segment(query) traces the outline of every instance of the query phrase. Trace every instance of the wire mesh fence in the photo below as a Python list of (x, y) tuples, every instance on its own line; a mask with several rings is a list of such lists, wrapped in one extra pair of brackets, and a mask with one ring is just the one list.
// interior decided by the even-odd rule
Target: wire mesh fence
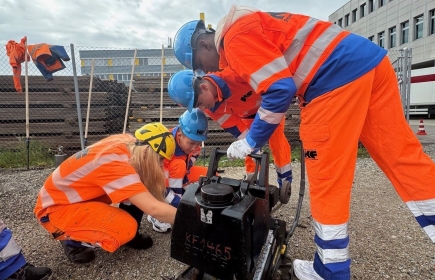
[[(14, 81), (10, 61), (4, 45), (0, 50), (0, 151), (21, 149), (25, 147), (29, 150), (38, 148), (50, 154), (65, 153), (69, 155), (109, 135), (126, 132), (132, 133), (147, 122), (160, 121), (170, 129), (178, 124), (178, 119), (185, 110), (172, 101), (167, 92), (167, 86), (170, 76), (184, 68), (174, 56), (172, 48), (135, 50), (131, 49), (81, 47), (71, 46), (57, 46), (57, 51), (64, 52), (63, 59), (55, 50), (29, 53), (32, 57), (28, 63), (27, 88), (25, 81), (25, 63), (22, 63), (21, 75)], [(213, 147), (227, 148), (234, 138), (210, 118), (209, 123), (209, 138), (204, 144), (204, 155), (208, 155)], [(290, 143), (294, 146), (299, 145), (299, 110), (297, 105), (293, 105), (288, 109), (285, 133)], [(46, 72), (57, 62), (61, 69), (51, 74)], [(17, 84), (21, 84), (22, 92), (17, 92)], [(35, 47), (43, 49), (51, 46), (45, 45)]]

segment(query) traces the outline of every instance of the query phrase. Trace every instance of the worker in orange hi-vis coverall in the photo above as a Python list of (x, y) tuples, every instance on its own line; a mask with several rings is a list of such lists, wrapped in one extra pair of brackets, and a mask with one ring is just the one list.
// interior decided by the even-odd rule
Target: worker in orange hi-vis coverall
[[(261, 102), (261, 96), (255, 93), (249, 84), (245, 82), (231, 71), (228, 67), (224, 71), (211, 73), (194, 78), (193, 72), (189, 70), (182, 70), (174, 74), (169, 81), (168, 86), (168, 91), (169, 95), (174, 101), (182, 106), (192, 110), (189, 106), (189, 96), (193, 96), (193, 92), (195, 87), (205, 86), (212, 94), (217, 102), (213, 107), (204, 109), (204, 112), (220, 125), (223, 129), (231, 134), (237, 139), (241, 139), (245, 138), (253, 121)], [(290, 197), (292, 177), (291, 158), (291, 149), (284, 132), (285, 118), (283, 118), (277, 128), (271, 136), (269, 140), (269, 145), (272, 153), (277, 174), (277, 180), (280, 190), (280, 202), (287, 203)], [(251, 157), (247, 156), (245, 159), (245, 166), (248, 178), (254, 174), (255, 168), (255, 163)]]
[[(387, 56), (387, 51), (367, 39), (347, 31), (332, 23), (315, 19), (308, 16), (284, 12), (280, 13), (263, 12), (254, 8), (233, 5), (227, 15), (219, 21), (216, 30), (206, 29), (203, 21), (192, 21), (181, 27), (174, 40), (174, 52), (179, 61), (186, 66), (209, 72), (229, 67), (263, 97), (261, 105), (245, 139), (234, 142), (227, 151), (229, 157), (243, 158), (254, 149), (262, 147), (281, 121), (294, 95), (300, 99), (301, 115), (300, 137), (304, 145), (310, 191), (310, 204), (315, 232), (316, 253), (313, 261), (294, 260), (293, 269), (299, 279), (351, 279), (348, 229), (351, 191), (356, 162), (358, 141), (362, 142), (372, 157), (385, 174), (431, 240), (435, 243), (435, 164), (423, 151), (420, 143), (404, 118), (396, 76)], [(215, 106), (214, 98), (209, 92), (202, 90), (195, 98), (194, 107), (205, 108)]]
[[(165, 177), (163, 168), (165, 159), (170, 160), (175, 151), (175, 139), (169, 130), (160, 123), (149, 123), (136, 130), (135, 135), (125, 134), (112, 135), (99, 141), (83, 150), (73, 155), (59, 165), (46, 180), (38, 195), (34, 212), (39, 223), (51, 234), (52, 238), (60, 241), (69, 260), (76, 263), (86, 263), (91, 261), (95, 258), (94, 247), (100, 247), (106, 251), (113, 252), (121, 246), (125, 244), (135, 249), (146, 249), (154, 245), (150, 235), (139, 233), (139, 221), (132, 205), (141, 211), (168, 223), (173, 223), (175, 219), (176, 209), (165, 202), (164, 192), (166, 188)], [(110, 204), (120, 203), (119, 208)]]
[[(177, 207), (186, 188), (191, 184), (199, 181), (201, 176), (206, 176), (208, 168), (203, 166), (196, 166), (195, 162), (200, 155), (202, 142), (206, 141), (208, 134), (208, 121), (206, 115), (200, 109), (194, 109), (190, 112), (186, 110), (179, 118), (179, 125), (170, 130), (176, 142), (175, 152), (171, 159), (165, 159), (164, 166), (165, 176), (167, 180), (167, 187), (165, 200), (174, 207)], [(149, 215), (147, 219), (153, 226), (153, 230), (163, 233), (171, 229), (171, 224), (163, 222)]]

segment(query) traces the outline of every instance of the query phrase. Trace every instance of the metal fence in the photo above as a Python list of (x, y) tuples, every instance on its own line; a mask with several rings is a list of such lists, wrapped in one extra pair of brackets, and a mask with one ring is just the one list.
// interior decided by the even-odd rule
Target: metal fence
[(407, 120), (409, 121), (410, 111), (410, 91), (411, 77), (412, 55), (412, 49), (408, 48), (396, 50), (391, 50), (387, 53), (395, 70), (398, 81), (398, 84), (404, 112)]
[[(180, 115), (185, 111), (171, 100), (167, 93), (167, 84), (171, 75), (183, 69), (175, 57), (171, 48), (139, 50), (125, 49), (78, 47), (72, 45), (63, 47), (70, 60), (61, 61), (66, 68), (52, 74), (52, 81), (39, 70), (31, 59), (27, 64), (27, 84), (26, 80), (26, 64), (22, 63), (22, 71), (20, 80), (23, 92), (17, 92), (12, 75), (12, 69), (4, 46), (0, 48), (0, 150), (18, 150), (24, 147), (28, 150), (38, 148), (53, 154), (60, 153), (71, 154), (111, 134), (133, 132), (147, 122), (160, 121), (169, 128), (176, 126)], [(205, 143), (204, 150), (207, 155), (215, 145), (225, 149), (234, 139), (229, 133), (225, 132), (214, 122), (209, 120), (209, 138)], [(293, 146), (298, 144), (299, 111), (297, 105), (292, 105), (288, 112), (285, 134)]]
[[(14, 84), (11, 67), (4, 45), (0, 50), (0, 150), (9, 150), (38, 148), (54, 154), (59, 153), (71, 154), (111, 134), (127, 132), (132, 133), (147, 122), (160, 121), (169, 128), (177, 126), (179, 117), (185, 110), (173, 102), (167, 94), (167, 84), (171, 75), (183, 69), (175, 57), (171, 48), (137, 50), (129, 49), (80, 47), (72, 45), (63, 47), (70, 60), (62, 61), (65, 68), (53, 74), (52, 78), (44, 76), (31, 59), (27, 64), (27, 85), (28, 93), (26, 94), (25, 63), (22, 64), (22, 72), (20, 80), (23, 92), (18, 93)], [(398, 77), (398, 83), (406, 114), (409, 119), (409, 102), (411, 55), (410, 48), (393, 51), (389, 51), (388, 55)], [(225, 132), (214, 122), (209, 120), (209, 138), (205, 143), (204, 150), (207, 155), (214, 146), (225, 148), (234, 140), (230, 134)], [(286, 135), (293, 147), (299, 144), (299, 113), (298, 106), (294, 104), (289, 108), (285, 131)]]

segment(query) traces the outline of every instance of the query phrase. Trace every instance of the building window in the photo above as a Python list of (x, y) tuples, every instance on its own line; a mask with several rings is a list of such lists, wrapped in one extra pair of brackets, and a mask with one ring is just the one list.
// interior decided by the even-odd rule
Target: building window
[(342, 27), (342, 19), (341, 17), (338, 21), (338, 26)]
[(349, 14), (346, 14), (345, 17), (345, 26), (344, 24), (345, 27), (349, 25)]
[(368, 40), (369, 40), (373, 42), (374, 40), (374, 35), (370, 36), (369, 35)]
[(383, 0), (378, 0), (379, 8), (385, 5), (385, 1)]
[(374, 0), (369, 0), (368, 3), (368, 13), (370, 13), (374, 11)]
[(420, 15), (414, 18), (415, 28), (415, 34), (414, 38), (415, 40), (419, 39), (423, 37), (423, 15)]
[(390, 28), (389, 29), (389, 48), (392, 48), (396, 47), (396, 28), (395, 26)]
[(360, 18), (363, 18), (365, 16), (365, 12), (366, 4), (365, 2), (364, 4), (360, 5)]
[(404, 44), (409, 42), (409, 21), (404, 21), (406, 22), (401, 23), (401, 44)]
[(355, 22), (356, 22), (357, 18), (357, 9), (356, 9), (352, 11), (352, 23)]
[(379, 33), (378, 34), (378, 45), (383, 48), (385, 48), (385, 32), (383, 31)]
[(435, 34), (435, 9), (434, 9), (430, 11), (429, 12), (429, 21), (430, 19), (429, 26), (429, 35)]

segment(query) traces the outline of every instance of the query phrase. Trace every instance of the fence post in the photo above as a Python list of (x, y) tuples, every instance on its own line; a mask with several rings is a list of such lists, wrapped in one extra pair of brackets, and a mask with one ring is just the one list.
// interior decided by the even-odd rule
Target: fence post
[(160, 89), (161, 87), (160, 104), (160, 123), (162, 123), (162, 119), (163, 101), (163, 83), (164, 75), (163, 77), (164, 71), (164, 65), (165, 61), (164, 52), (164, 46), (162, 43), (162, 47), (161, 64), (161, 84)]
[(406, 93), (406, 111), (407, 113), (406, 118), (409, 124), (410, 112), (410, 90), (411, 70), (412, 60), (412, 56), (411, 52), (413, 50), (409, 48), (405, 48), (405, 55), (404, 53), (405, 58), (405, 62), (406, 68), (405, 67), (406, 77), (405, 83)]
[(123, 133), (126, 133), (126, 130), (129, 108), (130, 101), (131, 97), (131, 93), (133, 84), (134, 72), (136, 60), (137, 53), (137, 49), (135, 49), (133, 59), (131, 75), (128, 92), (127, 102), (123, 128)]
[(92, 59), (91, 64), (91, 68), (90, 81), (88, 97), (87, 112), (85, 126), (84, 144), (85, 148), (87, 146), (87, 142), (88, 128), (89, 123), (91, 99), (93, 84), (94, 66), (94, 59)]
[(74, 52), (74, 46), (71, 42), (70, 46), (71, 50), (73, 73), (74, 79), (74, 86), (75, 90), (76, 102), (78, 118), (79, 129), (80, 137), (81, 148), (83, 151), (84, 147), (84, 140), (82, 122), (82, 118), (80, 102), (80, 98), (78, 85), (78, 81), (76, 69), (75, 55)]
[(28, 79), (28, 61), (27, 42), (27, 38), (26, 36), (25, 45), (25, 95), (25, 101), (26, 129), (26, 142), (27, 162), (27, 170), (29, 170), (30, 160), (30, 148), (29, 141), (30, 143), (29, 124), (29, 100)]

